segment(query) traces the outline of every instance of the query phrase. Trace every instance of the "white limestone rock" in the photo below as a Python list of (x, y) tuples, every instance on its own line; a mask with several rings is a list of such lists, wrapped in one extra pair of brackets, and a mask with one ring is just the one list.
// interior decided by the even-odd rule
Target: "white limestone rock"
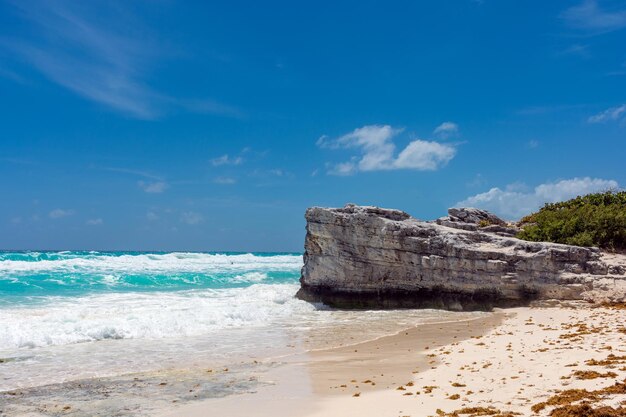
[[(598, 249), (539, 242), (528, 242), (479, 228), (471, 230), (448, 226), (445, 222), (427, 222), (416, 220), (403, 211), (367, 206), (363, 207), (350, 204), (343, 208), (311, 208), (306, 211), (307, 231), (299, 297), (332, 305), (350, 307), (429, 307), (455, 309), (488, 309), (494, 306), (523, 305), (535, 299), (587, 300), (592, 301), (626, 301), (626, 256), (613, 255), (609, 258)], [(506, 227), (506, 223), (492, 214), (478, 209), (450, 209), (449, 221), (457, 225), (475, 225), (486, 219), (494, 226)]]

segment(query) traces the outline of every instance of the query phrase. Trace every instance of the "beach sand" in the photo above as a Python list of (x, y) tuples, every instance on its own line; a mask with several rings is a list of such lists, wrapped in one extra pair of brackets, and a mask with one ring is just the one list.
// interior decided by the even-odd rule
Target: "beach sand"
[[(518, 308), (498, 311), (486, 317), (467, 321), (424, 325), (366, 343), (286, 357), (283, 364), (261, 377), (269, 384), (253, 393), (172, 405), (153, 412), (159, 416), (302, 416), (311, 417), (334, 416), (385, 417), (454, 415), (454, 411), (475, 411), (461, 415), (548, 415), (556, 408), (579, 404), (568, 400), (586, 397), (593, 407), (606, 406), (617, 408), (626, 406), (626, 392), (623, 385), (613, 385), (626, 379), (626, 309), (573, 304), (550, 307)], [(575, 408), (565, 415), (583, 415), (581, 409)], [(581, 388), (588, 391), (565, 391)]]

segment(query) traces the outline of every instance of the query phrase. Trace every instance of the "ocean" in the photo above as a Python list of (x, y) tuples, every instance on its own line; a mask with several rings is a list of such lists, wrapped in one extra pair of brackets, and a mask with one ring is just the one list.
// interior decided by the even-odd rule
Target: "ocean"
[(0, 252), (0, 392), (83, 380), (176, 369), (226, 367), (254, 360), (278, 360), (286, 355), (365, 341), (397, 332), (420, 323), (458, 319), (458, 314), (432, 310), (342, 311), (302, 301), (294, 297), (298, 289), (303, 256), (298, 253), (171, 253), (74, 251), (32, 252)]

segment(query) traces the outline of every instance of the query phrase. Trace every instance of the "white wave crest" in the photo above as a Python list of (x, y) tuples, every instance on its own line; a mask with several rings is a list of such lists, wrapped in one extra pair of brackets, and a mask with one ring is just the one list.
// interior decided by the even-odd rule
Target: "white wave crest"
[(248, 272), (243, 274), (235, 276), (229, 279), (229, 282), (234, 283), (258, 283), (264, 281), (269, 277), (266, 273), (256, 272)]
[(40, 272), (44, 271), (55, 272), (88, 272), (97, 271), (135, 273), (200, 272), (198, 273), (238, 271), (296, 271), (302, 266), (302, 257), (298, 255), (281, 255), (263, 256), (252, 254), (217, 254), (195, 253), (168, 253), (166, 254), (127, 254), (116, 256), (98, 254), (94, 255), (80, 256), (51, 260), (26, 261), (22, 260), (0, 260), (0, 274)]
[(52, 297), (43, 305), (0, 309), (0, 350), (17, 348), (62, 345), (110, 339), (155, 339), (204, 335), (223, 329), (242, 327), (259, 327), (300, 314), (309, 314), (316, 309), (312, 305), (293, 298), (298, 286), (294, 284), (267, 285), (256, 284), (246, 288), (159, 293), (123, 293), (103, 294), (72, 298)]

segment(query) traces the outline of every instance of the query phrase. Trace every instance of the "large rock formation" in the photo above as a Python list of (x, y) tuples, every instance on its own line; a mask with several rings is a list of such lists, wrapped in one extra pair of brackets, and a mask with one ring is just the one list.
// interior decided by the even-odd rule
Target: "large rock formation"
[(587, 300), (597, 302), (626, 300), (626, 256), (604, 254), (598, 249), (555, 244), (523, 241), (509, 236), (515, 229), (490, 213), (475, 209), (450, 209), (448, 217), (432, 222), (420, 221), (399, 210), (348, 205), (343, 208), (311, 208), (306, 211), (307, 231), (299, 297), (311, 301), (320, 301), (338, 307), (425, 307), (455, 309), (488, 309), (494, 306), (523, 305), (534, 299)]

